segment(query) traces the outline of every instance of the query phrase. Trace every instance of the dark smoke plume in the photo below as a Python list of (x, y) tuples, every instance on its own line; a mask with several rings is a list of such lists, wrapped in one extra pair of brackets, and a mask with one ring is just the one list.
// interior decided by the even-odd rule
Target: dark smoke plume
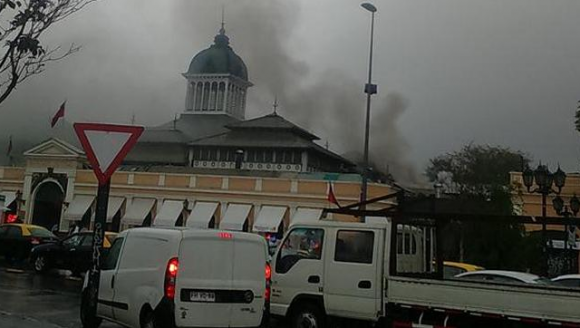
[[(246, 62), (252, 82), (256, 85), (250, 92), (248, 114), (255, 116), (268, 113), (274, 96), (278, 97), (281, 107), (281, 114), (298, 124), (314, 132), (329, 141), (331, 149), (340, 153), (360, 154), (363, 148), (365, 107), (364, 83), (359, 82), (341, 72), (333, 71), (326, 72), (320, 77), (311, 76), (306, 58), (294, 58), (289, 55), (288, 40), (297, 24), (300, 7), (293, 1), (270, 0), (200, 1), (181, 0), (175, 8), (176, 21), (186, 25), (180, 28), (187, 30), (204, 31), (209, 36), (216, 33), (219, 21), (220, 5), (225, 3), (226, 13), (226, 29), (234, 49)], [(397, 127), (398, 121), (407, 107), (407, 100), (396, 92), (385, 96), (375, 96), (372, 111), (370, 158), (378, 170), (391, 172), (397, 180), (412, 183), (420, 182), (413, 165), (405, 159), (409, 146)], [(327, 54), (332, 57), (338, 54)], [(358, 161), (355, 154), (353, 160)]]

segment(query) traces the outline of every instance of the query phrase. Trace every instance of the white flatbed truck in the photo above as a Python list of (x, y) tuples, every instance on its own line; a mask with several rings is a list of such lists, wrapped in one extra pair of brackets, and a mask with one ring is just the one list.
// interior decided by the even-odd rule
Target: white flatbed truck
[(493, 327), (580, 327), (580, 291), (539, 285), (491, 284), (484, 282), (456, 280), (443, 280), (440, 266), (432, 264), (437, 245), (435, 227), (419, 227), (396, 224), (397, 228), (393, 230), (393, 219), (383, 218), (380, 222), (352, 223), (325, 221), (299, 223), (292, 225), (273, 259), (272, 280), (271, 315), (288, 318), (292, 327), (323, 327), (332, 319), (338, 318), (374, 323), (383, 327), (403, 328), (407, 327), (430, 328), (454, 327), (458, 328)]

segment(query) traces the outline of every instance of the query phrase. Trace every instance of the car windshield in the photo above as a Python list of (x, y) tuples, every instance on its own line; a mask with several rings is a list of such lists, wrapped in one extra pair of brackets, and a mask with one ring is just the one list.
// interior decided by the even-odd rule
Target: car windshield
[(56, 238), (56, 236), (52, 233), (46, 229), (38, 227), (29, 227), (28, 229), (33, 237), (49, 237)]

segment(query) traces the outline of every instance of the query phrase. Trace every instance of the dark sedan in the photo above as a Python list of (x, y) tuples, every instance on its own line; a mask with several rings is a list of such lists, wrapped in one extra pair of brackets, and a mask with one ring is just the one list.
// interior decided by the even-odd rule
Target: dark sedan
[[(32, 249), (30, 257), (36, 272), (42, 273), (50, 269), (63, 269), (72, 271), (75, 276), (88, 270), (92, 263), (92, 253), (93, 233), (88, 231), (74, 234), (57, 243), (40, 245)], [(117, 233), (105, 232), (104, 249), (108, 249)]]
[(35, 246), (47, 243), (53, 243), (58, 241), (57, 237), (49, 231), (43, 227), (26, 224), (4, 224), (0, 226), (0, 255), (4, 256), (9, 262), (17, 261), (21, 261), (25, 259), (29, 256), (31, 249)]

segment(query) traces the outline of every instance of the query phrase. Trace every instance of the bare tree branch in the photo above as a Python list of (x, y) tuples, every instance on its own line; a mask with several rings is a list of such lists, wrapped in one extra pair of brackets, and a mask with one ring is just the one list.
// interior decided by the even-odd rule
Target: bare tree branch
[(85, 6), (99, 0), (0, 0), (0, 103), (7, 99), (17, 85), (32, 76), (42, 73), (48, 63), (61, 60), (79, 51), (80, 47), (73, 44), (63, 52), (60, 46), (52, 48), (45, 47), (41, 42), (41, 36), (55, 24), (82, 10)]

